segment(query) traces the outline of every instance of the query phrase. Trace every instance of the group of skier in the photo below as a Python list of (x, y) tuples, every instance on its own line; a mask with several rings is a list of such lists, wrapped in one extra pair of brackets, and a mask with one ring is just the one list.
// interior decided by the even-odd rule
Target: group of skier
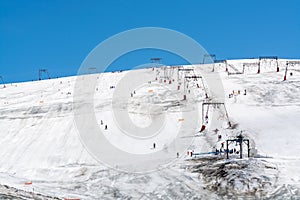
[[(241, 91), (239, 90), (235, 91), (234, 89), (232, 92), (233, 93), (230, 93), (228, 97), (230, 98), (235, 97), (236, 97), (236, 96), (241, 94)], [(247, 91), (245, 88), (243, 95), (247, 95)]]
[(100, 126), (101, 125), (104, 125), (104, 126), (105, 131), (106, 129), (107, 131), (108, 127), (106, 123), (105, 126), (104, 124), (102, 119), (100, 122)]

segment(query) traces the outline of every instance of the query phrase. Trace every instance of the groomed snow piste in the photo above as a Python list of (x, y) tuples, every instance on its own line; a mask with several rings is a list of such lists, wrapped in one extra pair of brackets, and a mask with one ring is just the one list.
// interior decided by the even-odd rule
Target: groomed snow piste
[[(284, 81), (287, 60), (278, 59), (279, 72), (277, 72), (277, 63), (273, 60), (264, 60), (259, 64), (258, 58), (246, 60), (230, 60), (222, 63), (193, 65), (152, 68), (120, 72), (95, 74), (29, 82), (0, 85), (0, 159), (0, 198), (17, 199), (29, 199), (33, 197), (37, 199), (65, 198), (94, 199), (191, 199), (195, 198), (210, 199), (256, 198), (300, 199), (300, 123), (300, 64), (290, 65)], [(161, 156), (154, 156), (146, 161), (146, 166), (170, 160), (166, 165), (150, 172), (140, 173), (131, 173), (117, 169), (135, 169), (138, 165), (135, 161), (121, 162), (116, 166), (99, 162), (82, 141), (74, 117), (74, 109), (81, 106), (79, 101), (74, 104), (74, 85), (79, 79), (83, 81), (92, 79), (97, 80), (93, 96), (95, 118), (105, 138), (120, 150), (135, 154), (145, 155), (163, 151), (167, 152)], [(252, 158), (247, 158), (245, 150), (243, 159), (238, 159), (238, 155), (233, 153), (227, 161), (225, 153), (217, 155), (210, 153), (221, 148), (226, 139), (235, 137), (242, 132), (250, 141)], [(115, 111), (119, 114), (127, 113), (130, 122), (141, 129), (164, 120), (159, 135), (152, 135), (145, 140), (138, 141), (129, 135), (124, 137), (123, 129), (136, 130), (123, 121), (116, 121)], [(225, 109), (221, 106), (212, 106), (202, 114), (202, 102), (221, 102), (216, 97), (209, 80), (192, 78), (184, 80), (184, 77), (203, 76), (205, 73), (209, 78), (218, 74), (224, 88)], [(115, 91), (127, 85), (117, 85), (131, 73), (136, 77), (145, 77), (144, 84), (115, 98)], [(198, 113), (199, 118), (193, 119), (197, 127), (189, 126), (189, 118), (183, 118), (183, 112), (187, 116), (194, 112)], [(180, 135), (175, 145), (169, 143), (178, 131)], [(116, 160), (123, 159), (112, 153), (105, 152), (108, 157), (114, 156)], [(190, 72), (178, 72), (178, 69), (194, 69)], [(227, 148), (239, 150), (234, 144)], [(199, 132), (203, 124), (207, 127), (204, 131)], [(186, 152), (195, 152), (192, 157)], [(100, 148), (106, 148), (104, 143)]]

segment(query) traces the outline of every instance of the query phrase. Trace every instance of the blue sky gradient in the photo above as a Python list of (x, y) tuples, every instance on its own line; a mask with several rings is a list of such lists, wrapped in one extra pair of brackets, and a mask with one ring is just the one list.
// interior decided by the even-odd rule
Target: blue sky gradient
[[(217, 59), (247, 58), (272, 55), (282, 58), (300, 58), (300, 1), (296, 0), (261, 1), (257, 0), (219, 0), (189, 0), (185, 1), (175, 0), (115, 0), (111, 1), (73, 0), (0, 0), (0, 75), (8, 82), (18, 82), (38, 79), (38, 68), (46, 68), (53, 77), (75, 75), (83, 60), (92, 49), (102, 41), (115, 34), (129, 29), (141, 27), (162, 27), (172, 29), (183, 33), (191, 37), (201, 44), (209, 53), (216, 54)], [(134, 53), (125, 58), (121, 58), (114, 63), (111, 69), (130, 68), (130, 67), (147, 63), (151, 57), (163, 57), (163, 64), (183, 64), (184, 60), (180, 58), (162, 51), (148, 51)]]

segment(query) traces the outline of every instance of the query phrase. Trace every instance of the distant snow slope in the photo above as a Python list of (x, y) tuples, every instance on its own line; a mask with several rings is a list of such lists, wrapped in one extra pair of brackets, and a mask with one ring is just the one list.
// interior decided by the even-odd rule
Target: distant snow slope
[[(240, 161), (234, 157), (227, 162), (222, 156), (207, 155), (213, 159), (207, 163), (208, 169), (198, 165), (197, 159), (207, 159), (206, 154), (192, 159), (184, 152), (180, 151), (180, 159), (173, 153), (162, 159), (176, 160), (163, 169), (151, 173), (134, 174), (117, 171), (97, 162), (83, 146), (77, 131), (73, 114), (73, 102), (74, 86), (76, 79), (98, 78), (94, 97), (96, 118), (99, 123), (102, 119), (108, 127), (105, 137), (111, 142), (119, 144), (121, 149), (142, 153), (149, 153), (153, 142), (158, 142), (157, 151), (163, 149), (173, 131), (180, 127), (180, 111), (189, 112), (198, 109), (201, 116), (201, 105), (203, 101), (215, 101), (213, 91), (209, 91), (210, 86), (209, 81), (204, 81), (204, 88), (199, 81), (188, 80), (190, 93), (186, 89), (187, 101), (182, 100), (184, 92), (182, 83), (179, 90), (176, 70), (172, 75), (171, 92), (164, 89), (164, 79), (158, 78), (163, 74), (163, 69), (150, 69), (136, 70), (141, 75), (147, 74), (148, 79), (142, 87), (136, 89), (136, 93), (128, 102), (116, 101), (116, 107), (121, 110), (127, 110), (131, 121), (141, 128), (146, 127), (153, 122), (153, 116), (159, 117), (164, 112), (167, 117), (165, 130), (166, 136), (132, 146), (129, 139), (120, 140), (121, 133), (115, 125), (112, 115), (112, 100), (116, 84), (129, 72), (115, 73), (108, 73), (13, 84), (9, 84), (6, 88), (0, 87), (0, 129), (0, 184), (7, 185), (29, 192), (34, 191), (49, 196), (65, 198), (97, 199), (97, 198), (178, 199), (202, 198), (207, 199), (232, 198), (232, 195), (252, 197), (300, 198), (300, 153), (299, 136), (300, 105), (299, 101), (300, 91), (300, 66), (295, 65), (289, 69), (287, 79), (283, 81), (286, 60), (279, 60), (280, 72), (276, 72), (276, 67), (274, 61), (261, 64), (261, 73), (257, 74), (257, 59), (227, 61), (229, 74), (225, 70), (226, 64), (193, 65), (184, 67), (194, 68), (195, 74), (201, 76), (203, 72), (219, 73), (225, 90), (225, 99), (230, 121), (239, 126), (235, 129), (228, 129), (226, 114), (221, 108), (209, 109), (208, 129), (201, 133), (197, 133), (202, 125), (202, 118), (197, 119), (198, 127), (194, 130), (188, 127), (184, 130), (181, 145), (196, 153), (207, 153), (219, 148), (222, 142), (242, 131), (250, 138), (252, 148), (257, 148), (259, 156), (266, 158), (254, 158), (258, 161), (244, 159)], [(247, 180), (243, 184), (243, 177), (232, 189), (238, 192), (230, 193), (226, 190), (216, 189), (214, 185), (224, 183), (228, 184), (229, 175), (220, 178), (220, 182), (214, 182), (219, 174), (205, 173), (214, 168), (219, 169), (225, 165), (236, 169), (238, 174), (248, 169)], [(255, 191), (262, 188), (259, 182), (271, 182), (265, 192), (258, 195)], [(257, 187), (251, 179), (256, 177), (260, 178)], [(170, 152), (176, 152), (180, 146), (170, 147)], [(193, 144), (188, 145), (186, 138), (194, 138)], [(213, 132), (217, 128), (222, 139), (218, 142), (218, 135)], [(236, 163), (242, 166), (250, 166), (243, 169), (236, 168)], [(209, 100), (205, 99), (205, 92), (209, 92)], [(184, 110), (189, 104), (194, 110)], [(234, 91), (233, 98), (228, 98), (228, 94)], [(29, 185), (24, 184), (29, 181), (33, 183)], [(248, 95), (243, 95), (245, 89)], [(272, 166), (270, 171), (267, 166)]]

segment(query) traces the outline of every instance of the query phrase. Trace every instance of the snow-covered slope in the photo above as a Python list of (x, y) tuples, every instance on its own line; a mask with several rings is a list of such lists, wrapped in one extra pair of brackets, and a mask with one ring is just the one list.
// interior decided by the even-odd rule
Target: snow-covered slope
[[(225, 70), (225, 63), (216, 64), (184, 66), (187, 68), (194, 68), (194, 72), (185, 76), (218, 74), (222, 79), (225, 92), (225, 100), (229, 118), (237, 127), (229, 130), (225, 110), (217, 107), (209, 110), (207, 128), (204, 132), (198, 133), (204, 120), (200, 117), (195, 119), (196, 127), (184, 125), (178, 144), (174, 146), (167, 143), (174, 132), (181, 127), (183, 113), (192, 113), (196, 111), (202, 117), (201, 106), (203, 102), (217, 102), (209, 80), (204, 80), (204, 85), (198, 80), (188, 80), (184, 85), (182, 77), (178, 81), (177, 68), (169, 72), (171, 83), (160, 78), (165, 71), (161, 68), (136, 70), (136, 77), (147, 77), (143, 85), (126, 93), (128, 100), (119, 95), (116, 102), (114, 96), (119, 82), (131, 72), (97, 74), (7, 85), (0, 88), (0, 138), (0, 184), (6, 185), (26, 191), (33, 191), (53, 197), (91, 199), (104, 198), (169, 199), (211, 198), (209, 199), (228, 198), (235, 196), (254, 198), (262, 197), (299, 198), (300, 178), (299, 166), (300, 162), (299, 128), (300, 110), (299, 103), (300, 89), (300, 65), (289, 68), (287, 80), (283, 81), (286, 60), (279, 60), (280, 71), (276, 72), (275, 63), (261, 63), (261, 73), (257, 74), (257, 59), (228, 61), (230, 76)], [(73, 99), (75, 82), (79, 80), (97, 79), (93, 100), (96, 119), (107, 140), (115, 144), (121, 149), (134, 153), (146, 154), (162, 150), (168, 145), (167, 153), (149, 160), (149, 163), (159, 163), (163, 160), (170, 160), (169, 165), (149, 173), (130, 173), (116, 170), (98, 162), (88, 151), (81, 141), (74, 118), (74, 105)], [(245, 159), (241, 160), (235, 159), (226, 160), (224, 155), (204, 154), (191, 159), (186, 153), (185, 149), (199, 153), (206, 153), (218, 148), (225, 139), (238, 134), (241, 130), (251, 141), (251, 147), (257, 149), (259, 158)], [(131, 145), (131, 140), (121, 137), (120, 127), (134, 130), (135, 127), (128, 127), (127, 123), (115, 125), (113, 108), (121, 113), (125, 110), (132, 122), (138, 127), (143, 128), (164, 119), (162, 131), (165, 135)], [(232, 172), (223, 177), (213, 173), (205, 173), (210, 170), (224, 168), (225, 163), (229, 163), (229, 171), (234, 168), (239, 175), (236, 179), (241, 183), (228, 188), (222, 185), (232, 177)], [(246, 62), (247, 64), (243, 74), (233, 74), (237, 71), (241, 72)], [(267, 187), (263, 188), (261, 182), (271, 182)], [(203, 158), (206, 165), (197, 165)], [(134, 162), (128, 161), (127, 165), (135, 167)], [(156, 149), (151, 149), (153, 142), (157, 143)], [(220, 130), (219, 135), (214, 132), (215, 128)], [(228, 98), (228, 94), (234, 92), (232, 98)], [(183, 100), (183, 94), (187, 94), (187, 100)], [(249, 167), (238, 169), (236, 165)], [(243, 170), (247, 171), (246, 175), (240, 175)], [(257, 194), (257, 190), (266, 190)], [(257, 183), (250, 178), (257, 178)], [(223, 136), (219, 142), (218, 135)], [(181, 153), (177, 159), (176, 152)], [(106, 124), (109, 130), (103, 129)], [(248, 186), (242, 190), (243, 184)], [(193, 140), (191, 145), (188, 137)], [(243, 95), (245, 89), (248, 95)], [(24, 184), (29, 181), (33, 184)], [(205, 93), (209, 95), (207, 100)], [(117, 156), (112, 152), (111, 156)], [(101, 119), (104, 124), (100, 125)]]

